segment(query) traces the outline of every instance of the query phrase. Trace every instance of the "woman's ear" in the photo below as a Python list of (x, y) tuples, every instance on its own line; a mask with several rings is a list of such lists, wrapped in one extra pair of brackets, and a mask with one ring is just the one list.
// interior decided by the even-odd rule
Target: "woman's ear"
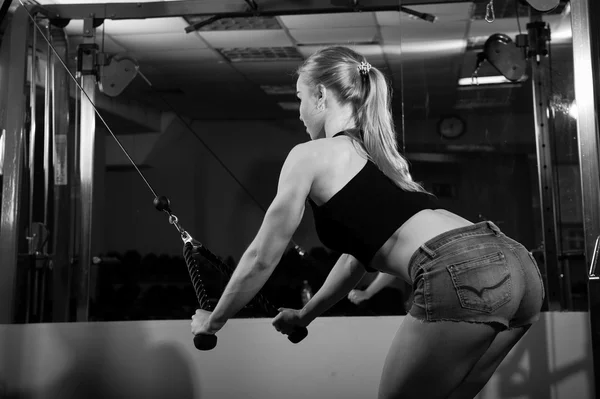
[(322, 104), (324, 105), (326, 101), (328, 93), (326, 88), (324, 85), (320, 84), (317, 87), (317, 94), (316, 92), (317, 98), (317, 103)]
[(325, 101), (325, 100), (327, 96), (327, 89), (321, 84), (317, 86), (317, 100), (321, 101)]

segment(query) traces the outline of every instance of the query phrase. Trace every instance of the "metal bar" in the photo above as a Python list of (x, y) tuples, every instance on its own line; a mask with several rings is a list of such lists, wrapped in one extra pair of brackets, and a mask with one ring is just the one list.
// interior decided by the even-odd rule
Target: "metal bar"
[[(36, 107), (37, 103), (36, 99), (37, 89), (36, 75), (37, 67), (37, 32), (36, 27), (32, 25), (32, 42), (30, 78), (30, 103), (31, 115), (29, 141), (29, 158), (27, 163), (29, 170), (29, 196), (28, 201), (29, 205), (28, 214), (28, 227), (30, 232), (29, 235), (31, 236), (33, 228), (33, 216), (34, 210), (33, 206), (34, 202), (35, 172), (35, 150), (36, 130), (37, 126), (36, 121), (37, 110)], [(34, 240), (29, 240), (29, 254), (34, 253), (35, 249), (33, 245)]]
[(554, 311), (561, 310), (564, 306), (563, 291), (561, 287), (561, 279), (560, 264), (557, 257), (560, 252), (560, 244), (557, 238), (558, 227), (557, 222), (559, 215), (557, 196), (557, 178), (554, 166), (553, 147), (554, 125), (551, 120), (550, 101), (552, 97), (550, 77), (551, 71), (549, 59), (541, 51), (544, 46), (548, 44), (549, 37), (542, 32), (547, 25), (542, 21), (541, 15), (536, 14), (531, 17), (532, 22), (528, 26), (531, 53), (530, 58), (532, 77), (536, 146), (538, 166), (539, 185), (542, 226), (542, 234), (544, 246), (544, 262), (546, 297), (548, 310)]
[(596, 0), (571, 0), (571, 20), (573, 36), (573, 51), (575, 96), (577, 107), (579, 158), (581, 181), (585, 249), (586, 259), (589, 265), (588, 295), (592, 348), (594, 369), (595, 397), (600, 399), (600, 280), (596, 275), (597, 255), (600, 232), (600, 173), (598, 107), (600, 103), (600, 33), (596, 28), (600, 22), (600, 3)]
[(600, 235), (596, 240), (594, 247), (593, 252), (590, 263), (589, 270), (589, 277), (590, 279), (594, 278), (598, 279), (598, 276), (596, 275), (597, 267), (599, 262), (600, 254)]
[[(80, 147), (80, 190), (81, 194), (80, 203), (80, 246), (78, 268), (78, 283), (76, 321), (87, 321), (89, 317), (90, 278), (92, 259), (91, 249), (92, 243), (92, 227), (95, 149), (95, 111), (93, 105), (96, 95), (96, 77), (93, 73), (95, 66), (96, 50), (88, 46), (79, 55), (82, 59), (80, 64), (82, 70), (77, 72), (80, 76), (82, 89), (86, 92), (88, 96), (81, 96), (80, 105), (80, 129), (79, 133)], [(86, 18), (84, 22), (84, 39), (82, 45), (95, 44), (95, 29), (93, 25), (93, 18)]]
[(24, 143), (25, 89), (27, 65), (27, 43), (30, 27), (28, 14), (22, 7), (18, 7), (14, 12), (10, 28), (10, 42), (4, 39), (2, 43), (3, 47), (8, 45), (8, 51), (2, 51), (0, 63), (3, 69), (8, 71), (8, 78), (6, 88), (2, 90), (6, 112), (5, 117), (6, 134), (5, 143), (4, 170), (0, 219), (0, 324), (13, 323), (15, 315), (15, 288), (17, 273), (17, 259), (19, 247), (19, 229), (21, 200), (21, 183), (23, 164)]
[[(52, 308), (52, 321), (57, 322), (65, 322), (69, 320), (69, 310), (71, 278), (71, 258), (72, 246), (69, 223), (63, 223), (71, 219), (71, 199), (70, 194), (72, 177), (71, 168), (73, 161), (73, 135), (69, 128), (69, 88), (72, 80), (65, 69), (55, 64), (53, 70), (52, 108), (54, 109), (52, 124), (54, 147), (53, 165), (54, 173), (54, 218), (52, 255), (53, 253), (52, 291), (53, 295)], [(55, 50), (62, 59), (67, 59), (68, 51), (67, 37), (63, 29), (51, 27), (50, 34)]]
[[(73, 145), (72, 149), (73, 153), (73, 162), (71, 170), (72, 176), (72, 181), (70, 190), (72, 207), (71, 212), (71, 216), (69, 220), (70, 229), (70, 239), (71, 245), (70, 260), (73, 266), (78, 263), (78, 252), (81, 246), (81, 238), (79, 234), (79, 227), (81, 223), (81, 207), (77, 205), (81, 203), (80, 170), (80, 143), (79, 128), (81, 124), (81, 98), (83, 96), (78, 89), (75, 93), (74, 119), (73, 128), (74, 129), (72, 137)], [(73, 279), (77, 277), (76, 269), (72, 269)], [(72, 290), (72, 294), (76, 296), (78, 293)], [(75, 286), (75, 279), (73, 283)]]
[[(47, 60), (45, 73), (44, 122), (43, 151), (44, 192), (42, 213), (44, 226), (48, 229), (49, 221), (50, 180), (50, 160), (52, 130), (51, 129), (51, 120), (53, 111), (51, 107), (52, 83), (52, 64), (54, 57), (49, 43), (47, 45)], [(41, 252), (45, 252), (45, 248), (40, 248)], [(48, 38), (49, 29), (45, 32)]]
[[(184, 1), (175, 1), (140, 3), (82, 4), (60, 5), (46, 5), (38, 11), (52, 18), (79, 19), (87, 18), (91, 15), (99, 19), (138, 19), (164, 17), (175, 17), (189, 15), (204, 15), (208, 16), (219, 15), (231, 17), (248, 17), (257, 15), (266, 16), (335, 13), (384, 11), (400, 11), (400, 4), (399, 0), (360, 0), (355, 8), (352, 1), (312, 0), (305, 0), (298, 2), (293, 0), (271, 1), (264, 4), (258, 3), (258, 13), (239, 0), (188, 0)], [(465, 1), (431, 0), (402, 0), (402, 6), (410, 6), (426, 4), (436, 4), (459, 3)]]
[(575, 0), (571, 2), (572, 12), (574, 78), (578, 120), (577, 124), (582, 195), (586, 258), (589, 263), (596, 239), (600, 234), (600, 175), (599, 142), (598, 105), (600, 101), (600, 35), (597, 30), (591, 29), (591, 26), (597, 26), (600, 22), (600, 5), (597, 1), (581, 0)]

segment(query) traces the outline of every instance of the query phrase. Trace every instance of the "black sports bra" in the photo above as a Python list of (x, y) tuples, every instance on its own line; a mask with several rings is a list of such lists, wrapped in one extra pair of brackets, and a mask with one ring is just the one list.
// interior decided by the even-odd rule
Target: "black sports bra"
[[(399, 227), (407, 220), (421, 210), (436, 208), (435, 198), (431, 195), (426, 193), (405, 191), (399, 187), (390, 179), (371, 161), (367, 161), (365, 165), (346, 185), (321, 206), (316, 205), (312, 199), (308, 199), (313, 211), (317, 234), (323, 245), (335, 251), (352, 255), (363, 264), (367, 271), (376, 271), (368, 266), (375, 254)], [(345, 133), (341, 132), (332, 137)]]

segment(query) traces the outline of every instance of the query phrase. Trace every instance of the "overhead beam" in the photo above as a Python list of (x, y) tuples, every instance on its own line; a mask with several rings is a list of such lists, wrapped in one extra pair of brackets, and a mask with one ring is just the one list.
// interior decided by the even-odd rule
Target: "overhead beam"
[(464, 3), (468, 1), (428, 0), (404, 0), (400, 2), (396, 0), (358, 0), (356, 7), (353, 0), (304, 0), (300, 2), (292, 0), (269, 1), (264, 4), (257, 0), (258, 10), (252, 10), (245, 1), (238, 0), (185, 0), (183, 1), (167, 1), (143, 3), (83, 4), (49, 5), (39, 7), (36, 11), (50, 18), (75, 19), (88, 18), (92, 16), (99, 19), (139, 19), (169, 17), (177, 17), (187, 15), (204, 15), (208, 16), (221, 15), (229, 17), (270, 16), (334, 13), (392, 11), (398, 11), (407, 6), (456, 3)]

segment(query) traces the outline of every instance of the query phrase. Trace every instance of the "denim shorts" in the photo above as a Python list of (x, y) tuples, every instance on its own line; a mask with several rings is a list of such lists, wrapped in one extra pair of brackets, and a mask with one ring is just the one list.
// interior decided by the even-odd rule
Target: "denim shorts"
[(414, 300), (409, 313), (414, 317), (424, 322), (443, 321), (459, 321), (489, 324), (501, 330), (510, 329), (532, 324), (539, 319), (545, 293), (541, 274), (533, 256), (524, 246), (503, 234), (493, 222), (487, 221), (452, 230), (437, 236), (423, 244), (412, 256), (409, 265), (410, 277), (412, 281)]

